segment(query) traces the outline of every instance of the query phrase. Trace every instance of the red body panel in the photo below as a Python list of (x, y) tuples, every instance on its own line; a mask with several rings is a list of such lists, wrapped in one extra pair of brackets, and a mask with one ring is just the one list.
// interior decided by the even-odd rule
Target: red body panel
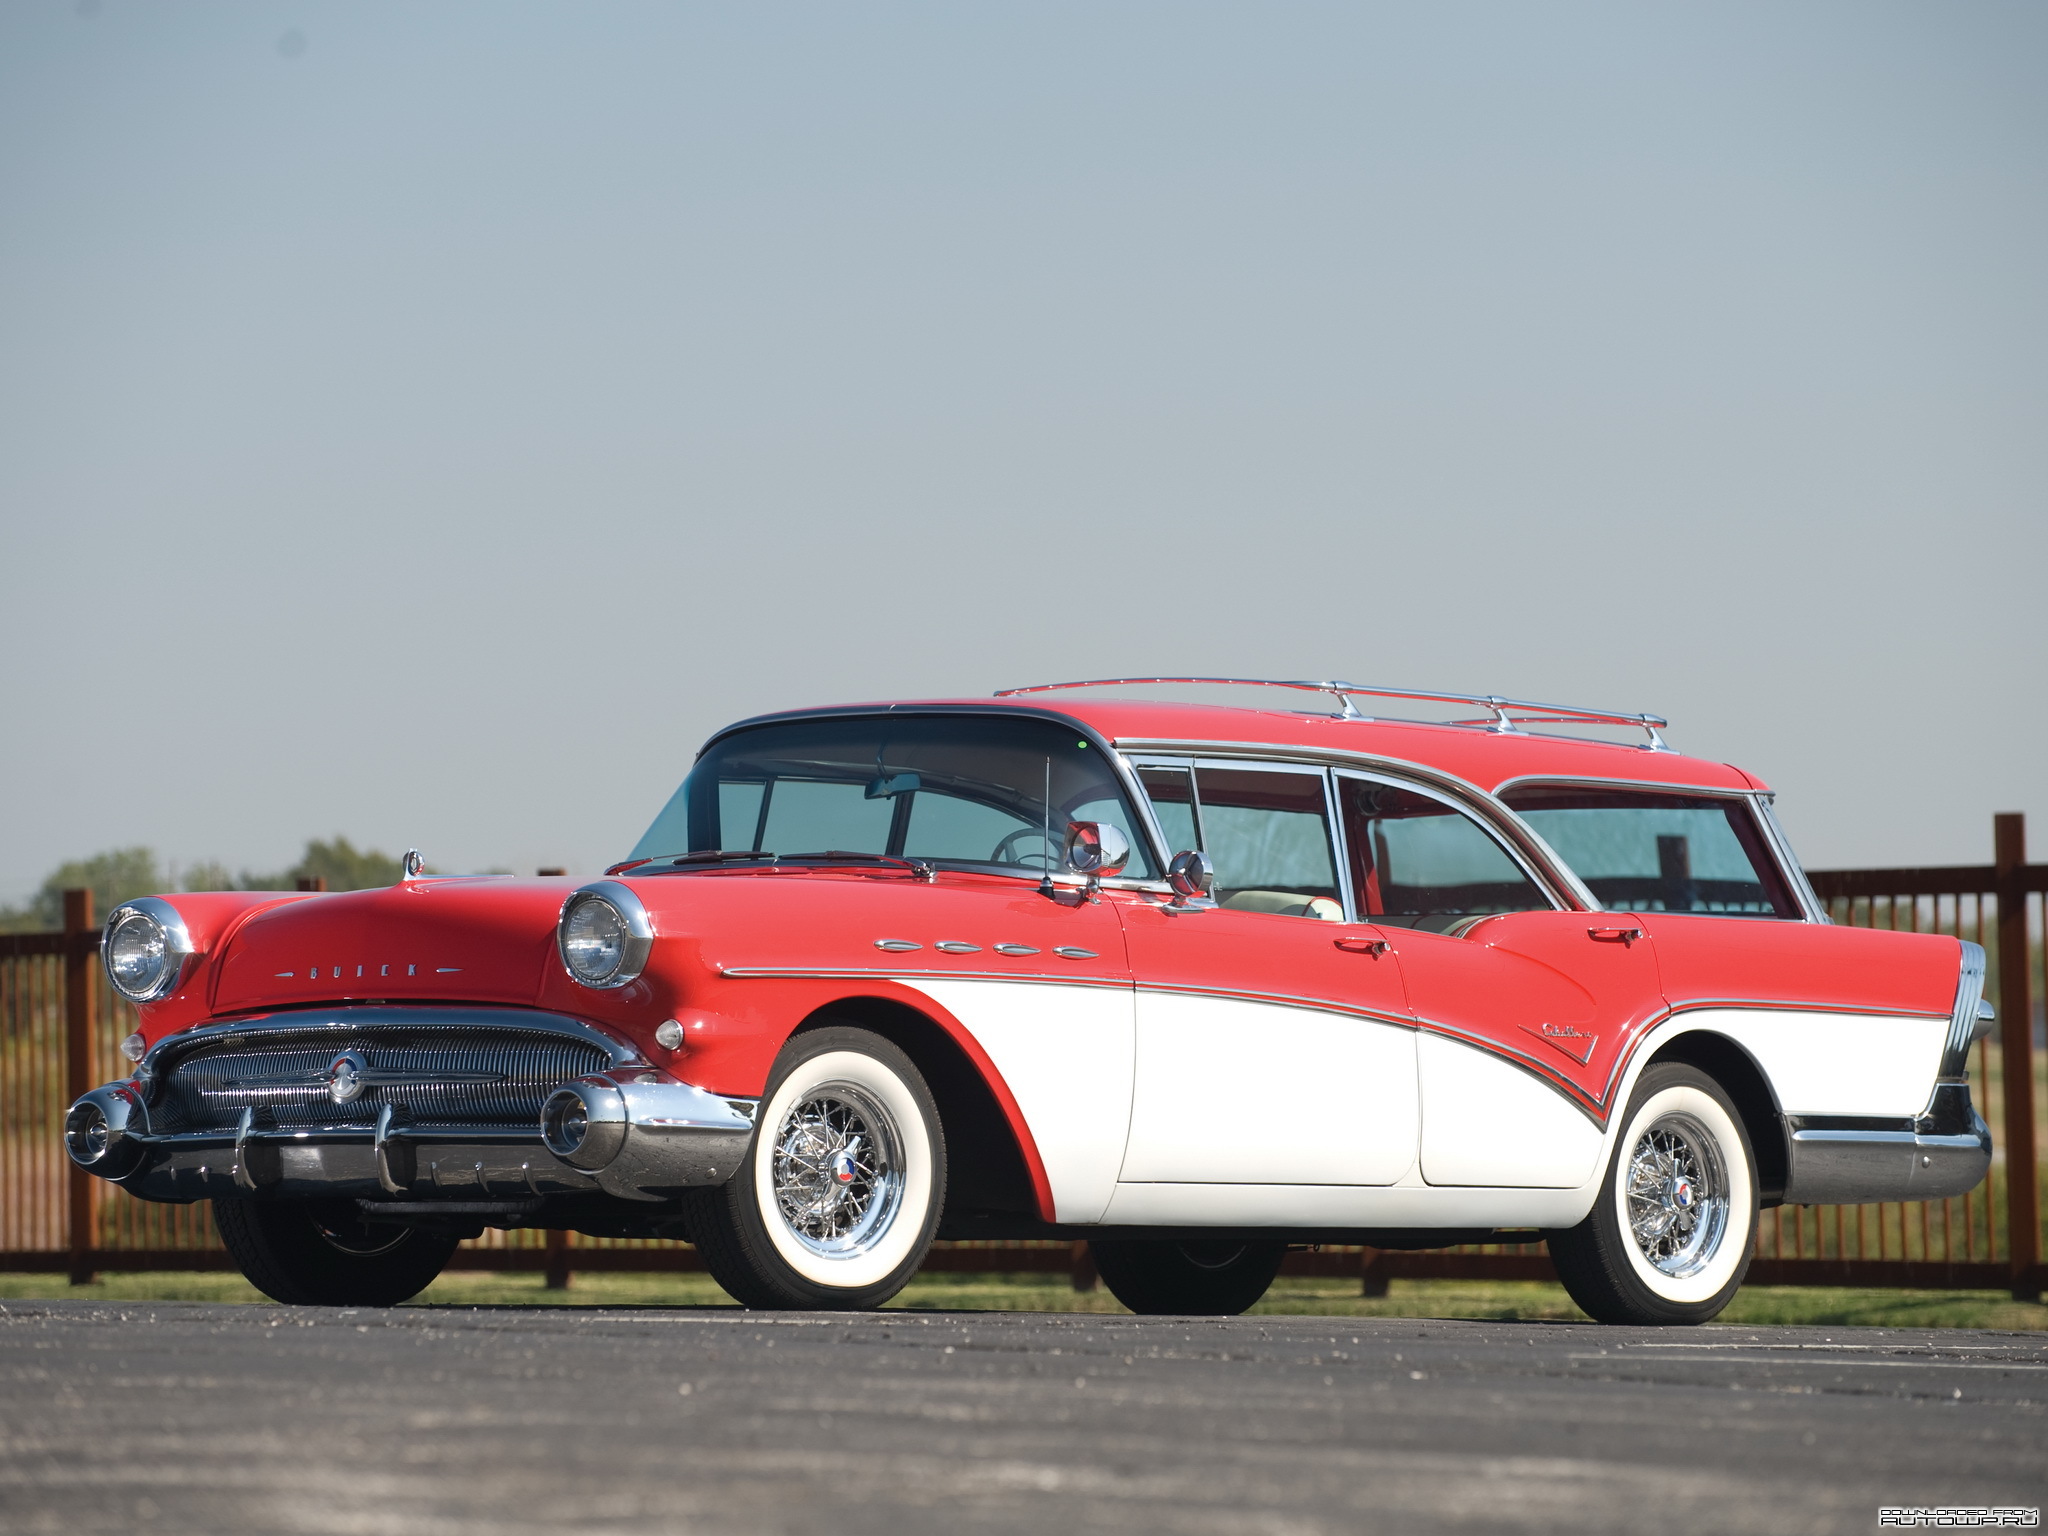
[[(1396, 935), (1368, 925), (1308, 921), (1303, 918), (1218, 909), (1183, 915), (1165, 912), (1158, 903), (1127, 901), (1120, 904), (1136, 980), (1144, 987), (1259, 1000), (1292, 1001), (1379, 1017), (1405, 1019), (1409, 1012), (1399, 966), (1390, 949), (1377, 949)], [(1257, 1042), (1248, 1040), (1241, 1068), (1256, 1081)]]
[(1745, 1003), (1860, 1012), (1947, 1015), (1953, 1006), (1960, 958), (1959, 941), (1949, 936), (1836, 926), (1735, 919), (1658, 912), (1627, 915), (1644, 927), (1654, 941), (1666, 999), (1675, 1010), (1710, 1003)]

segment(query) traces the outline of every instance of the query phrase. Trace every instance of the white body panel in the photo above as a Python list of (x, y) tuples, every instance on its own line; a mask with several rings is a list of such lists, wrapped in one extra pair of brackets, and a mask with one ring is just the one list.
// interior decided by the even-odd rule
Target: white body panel
[[(1136, 1076), (1122, 1181), (1209, 1184), (1392, 1185), (1415, 1165), (1418, 1135), (1415, 1034), (1411, 1028), (1301, 1007), (1140, 990), (1136, 1000)], [(1256, 1080), (1228, 1085), (1221, 1063), (1256, 1062)]]
[(1584, 1217), (1592, 1202), (1594, 1189), (1564, 1190), (1284, 1185), (1120, 1183), (1102, 1220), (1112, 1224), (1171, 1226), (1221, 1225), (1326, 1228), (1379, 1228), (1572, 1226)]
[(1128, 988), (994, 981), (956, 981), (904, 978), (901, 984), (930, 996), (973, 1034), (1011, 1090), (1035, 1142), (1052, 1191), (1056, 1221), (1098, 1223), (1114, 1189), (1130, 1118), (1133, 1066), (1133, 994)]
[(1426, 1183), (1437, 1186), (1498, 1186), (1573, 1190), (1597, 1176), (1604, 1144), (1603, 1132), (1557, 1089), (1497, 1056), (1440, 1035), (1424, 1034), (1417, 1046), (1421, 1084), (1421, 1170)]
[(1937, 1073), (1950, 1021), (1943, 1019), (1731, 1008), (1689, 1010), (1677, 1020), (1686, 1028), (1714, 1030), (1740, 1043), (1759, 1064), (1785, 1113), (1909, 1117), (1925, 1110)]

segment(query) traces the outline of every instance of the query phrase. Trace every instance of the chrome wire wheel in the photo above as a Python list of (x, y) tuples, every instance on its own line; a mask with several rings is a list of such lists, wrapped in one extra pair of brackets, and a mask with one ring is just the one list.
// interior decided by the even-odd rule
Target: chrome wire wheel
[(777, 1128), (772, 1151), (771, 1179), (778, 1211), (788, 1233), (813, 1254), (842, 1261), (865, 1254), (890, 1231), (903, 1204), (905, 1183), (901, 1138), (891, 1115), (878, 1099), (856, 1084), (841, 1081), (819, 1084), (789, 1110)]
[(1671, 1112), (1658, 1118), (1643, 1130), (1631, 1151), (1625, 1175), (1625, 1195), (1628, 1224), (1635, 1243), (1648, 1264), (1664, 1275), (1678, 1280), (1697, 1274), (1714, 1261), (1729, 1225), (1729, 1182), (1716, 1138), (1692, 1115)]

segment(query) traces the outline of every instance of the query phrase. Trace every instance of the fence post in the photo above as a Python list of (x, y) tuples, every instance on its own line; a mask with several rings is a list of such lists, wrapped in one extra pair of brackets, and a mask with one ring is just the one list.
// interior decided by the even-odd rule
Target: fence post
[(2019, 813), (2000, 813), (1994, 817), (1995, 871), (1998, 906), (1999, 1017), (2004, 1106), (2004, 1135), (2012, 1296), (2020, 1300), (2038, 1300), (2042, 1292), (2038, 1270), (2041, 1257), (2032, 1062), (2032, 1016), (2025, 876), (2025, 817)]
[(566, 1230), (548, 1229), (545, 1234), (544, 1287), (550, 1290), (567, 1290), (571, 1284), (570, 1235)]
[(1086, 1241), (1074, 1241), (1070, 1250), (1070, 1282), (1072, 1290), (1077, 1293), (1088, 1293), (1096, 1290), (1099, 1283), (1099, 1275), (1091, 1248)]
[[(93, 990), (96, 954), (77, 936), (93, 932), (93, 898), (90, 889), (69, 889), (62, 892), (64, 930), (68, 940), (63, 961), (67, 1050), (67, 1106), (92, 1088), (91, 1033), (95, 1015)], [(69, 1282), (74, 1285), (90, 1284), (96, 1275), (93, 1265), (93, 1177), (67, 1158), (67, 1226)]]

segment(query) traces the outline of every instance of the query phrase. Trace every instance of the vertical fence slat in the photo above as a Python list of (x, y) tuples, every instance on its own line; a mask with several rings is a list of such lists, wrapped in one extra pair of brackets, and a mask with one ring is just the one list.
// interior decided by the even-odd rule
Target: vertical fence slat
[(1995, 817), (2000, 1016), (2008, 1215), (2008, 1256), (2015, 1299), (2036, 1300), (2042, 1294), (2036, 1270), (2040, 1260), (2036, 1151), (2034, 1143), (2031, 988), (2025, 877), (2025, 835), (2023, 815), (2011, 813)]
[[(71, 941), (63, 957), (67, 1072), (66, 1103), (70, 1103), (93, 1087), (92, 1048), (94, 956), (79, 939), (93, 930), (92, 895), (88, 888), (63, 891), (64, 932)], [(75, 1285), (90, 1283), (95, 1272), (92, 1264), (94, 1185), (98, 1181), (75, 1165), (68, 1165), (67, 1236), (69, 1279)]]

